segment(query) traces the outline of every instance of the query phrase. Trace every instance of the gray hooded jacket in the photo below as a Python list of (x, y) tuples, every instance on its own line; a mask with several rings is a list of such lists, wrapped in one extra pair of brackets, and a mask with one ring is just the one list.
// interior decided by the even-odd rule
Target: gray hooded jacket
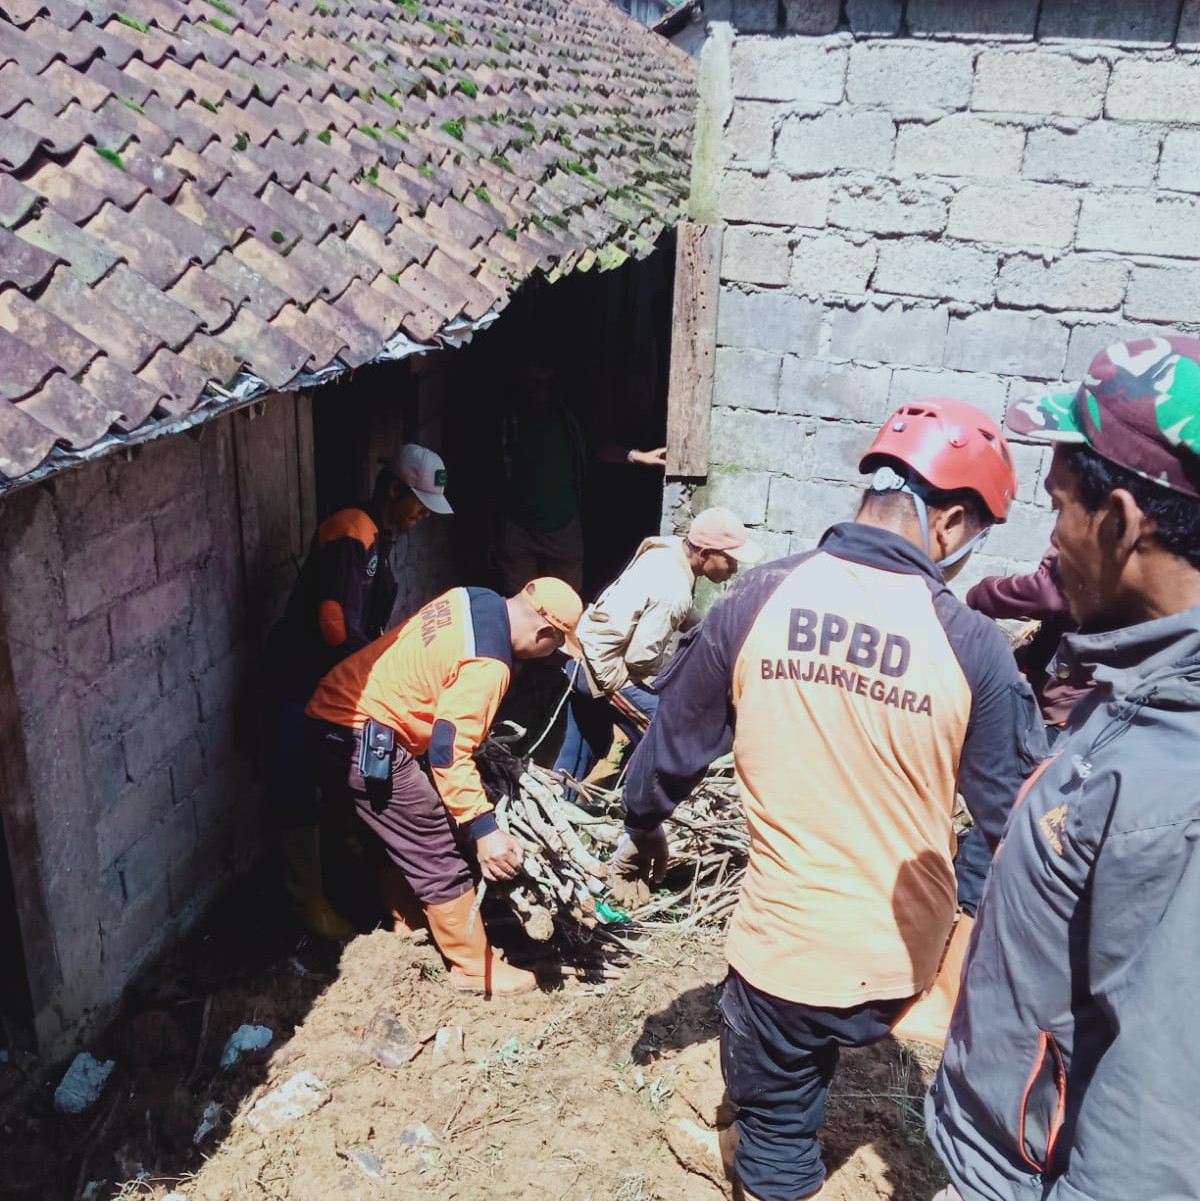
[(1181, 1201), (1200, 1198), (1200, 1035), (1193, 1015), (1200, 998), (1200, 606), (1179, 614), (1104, 634), (1066, 636), (1056, 666), (1080, 684), (1091, 674), (1097, 685), (1077, 708), (1055, 754), (1031, 780), (1012, 813), (983, 896), (941, 1068), (925, 1102), (928, 1131), (965, 1201)]

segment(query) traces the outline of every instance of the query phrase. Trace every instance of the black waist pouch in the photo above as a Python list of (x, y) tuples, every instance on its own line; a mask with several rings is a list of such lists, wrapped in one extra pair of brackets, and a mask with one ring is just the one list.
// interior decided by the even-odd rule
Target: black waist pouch
[(390, 781), (396, 741), (396, 734), (391, 728), (373, 720), (368, 720), (362, 731), (359, 760), (359, 769), (365, 781)]

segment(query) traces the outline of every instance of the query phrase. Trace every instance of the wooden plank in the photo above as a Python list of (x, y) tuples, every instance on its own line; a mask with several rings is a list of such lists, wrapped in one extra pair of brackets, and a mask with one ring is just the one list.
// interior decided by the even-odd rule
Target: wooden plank
[(666, 475), (675, 477), (700, 478), (708, 476), (709, 432), (713, 389), (718, 295), (723, 226), (683, 223), (677, 229), (677, 242), (668, 408)]

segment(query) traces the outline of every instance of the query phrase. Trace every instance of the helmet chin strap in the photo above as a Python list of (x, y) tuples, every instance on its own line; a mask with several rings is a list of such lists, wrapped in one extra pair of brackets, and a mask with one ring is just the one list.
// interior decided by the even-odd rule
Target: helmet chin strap
[[(923, 544), (927, 555), (932, 559), (932, 552), (929, 532), (928, 509), (925, 499), (920, 490), (909, 480), (889, 466), (879, 466), (872, 477), (869, 485), (870, 491), (882, 493), (893, 491), (903, 492), (912, 498), (922, 533)], [(987, 539), (991, 526), (986, 526), (949, 556), (933, 562), (940, 570), (944, 570), (959, 562)]]

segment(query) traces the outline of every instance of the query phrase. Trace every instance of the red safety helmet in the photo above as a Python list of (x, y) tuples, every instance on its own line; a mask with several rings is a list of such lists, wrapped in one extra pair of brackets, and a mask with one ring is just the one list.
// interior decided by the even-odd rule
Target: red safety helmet
[(860, 472), (872, 471), (879, 456), (902, 462), (936, 490), (970, 489), (976, 493), (997, 522), (1004, 522), (1017, 492), (1017, 478), (1010, 450), (998, 423), (967, 402), (946, 398), (918, 399), (903, 405), (889, 418), (860, 462)]

